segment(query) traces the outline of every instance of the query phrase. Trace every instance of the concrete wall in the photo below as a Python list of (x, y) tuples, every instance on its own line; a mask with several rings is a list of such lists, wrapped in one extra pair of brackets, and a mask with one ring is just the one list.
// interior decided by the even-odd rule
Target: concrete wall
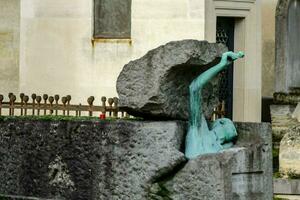
[(65, 95), (72, 94), (72, 102), (85, 102), (86, 97), (94, 95), (99, 102), (101, 95), (112, 96), (116, 96), (116, 91), (115, 86), (117, 77), (124, 64), (143, 55), (149, 50), (167, 42), (172, 40), (191, 39), (204, 39), (204, 0), (150, 0), (132, 0), (132, 44), (128, 41), (113, 40), (97, 41), (93, 45), (91, 41), (92, 37), (92, 22), (93, 0), (73, 0), (71, 4), (69, 0), (27, 0), (21, 2), (21, 22), (20, 91), (27, 93), (31, 93), (35, 92), (40, 94), (44, 93)]
[(277, 0), (263, 0), (262, 3), (262, 96), (268, 97), (272, 97), (274, 92), (275, 73), (274, 69), (275, 65), (275, 14), (277, 2)]
[(0, 94), (5, 94), (5, 95), (9, 92), (18, 92), (19, 80), (19, 47), (20, 39), (19, 41), (20, 35), (20, 0), (0, 0)]

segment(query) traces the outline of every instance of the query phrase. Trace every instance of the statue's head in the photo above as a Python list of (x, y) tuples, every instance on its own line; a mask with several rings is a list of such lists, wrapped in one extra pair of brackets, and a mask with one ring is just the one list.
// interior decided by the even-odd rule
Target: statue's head
[(237, 136), (237, 132), (235, 127), (233, 123), (230, 119), (224, 118), (220, 118), (222, 119), (218, 119), (215, 121), (214, 122), (212, 126), (212, 129), (216, 134), (222, 143), (225, 143), (231, 141)]

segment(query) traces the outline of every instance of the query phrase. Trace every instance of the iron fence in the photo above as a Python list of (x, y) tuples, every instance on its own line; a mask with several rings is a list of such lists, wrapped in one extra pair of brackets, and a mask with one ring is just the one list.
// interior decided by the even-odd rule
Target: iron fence
[(12, 93), (8, 93), (8, 99), (6, 102), (4, 96), (0, 94), (0, 116), (4, 115), (15, 116), (32, 116), (49, 115), (78, 116), (83, 116), (81, 115), (93, 116), (98, 113), (103, 116), (116, 118), (118, 117), (122, 118), (130, 116), (118, 107), (118, 97), (110, 98), (106, 98), (104, 95), (101, 99), (101, 105), (94, 105), (95, 99), (92, 95), (87, 100), (87, 105), (77, 104), (71, 104), (71, 95), (64, 96), (60, 98), (59, 95), (50, 96), (46, 94), (40, 96), (32, 93), (31, 97), (22, 93), (19, 96), (19, 101), (17, 101), (17, 96)]

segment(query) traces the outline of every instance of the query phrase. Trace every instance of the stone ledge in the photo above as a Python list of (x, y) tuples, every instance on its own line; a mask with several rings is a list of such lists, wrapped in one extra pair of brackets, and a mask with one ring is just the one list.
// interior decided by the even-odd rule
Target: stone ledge
[(291, 180), (287, 179), (275, 179), (273, 180), (274, 190), (274, 194), (279, 194), (296, 195), (300, 195), (300, 179)]
[(24, 196), (8, 195), (4, 195), (0, 194), (0, 200), (56, 200), (54, 199), (48, 199), (33, 197)]

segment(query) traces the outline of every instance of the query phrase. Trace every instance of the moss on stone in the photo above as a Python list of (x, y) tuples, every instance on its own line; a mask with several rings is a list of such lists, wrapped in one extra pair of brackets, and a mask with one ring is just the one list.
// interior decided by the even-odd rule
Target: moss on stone
[(284, 198), (274, 197), (273, 200), (289, 200), (285, 198)]
[[(27, 120), (50, 121), (99, 121), (101, 120), (97, 117), (82, 116), (78, 117), (72, 116), (59, 116), (51, 115), (46, 115), (42, 116), (0, 116), (0, 121), (19, 120)], [(137, 121), (144, 120), (141, 118), (122, 118), (122, 120), (139, 120)], [(121, 119), (119, 118), (114, 118), (108, 117), (104, 120), (107, 121), (113, 121)]]

